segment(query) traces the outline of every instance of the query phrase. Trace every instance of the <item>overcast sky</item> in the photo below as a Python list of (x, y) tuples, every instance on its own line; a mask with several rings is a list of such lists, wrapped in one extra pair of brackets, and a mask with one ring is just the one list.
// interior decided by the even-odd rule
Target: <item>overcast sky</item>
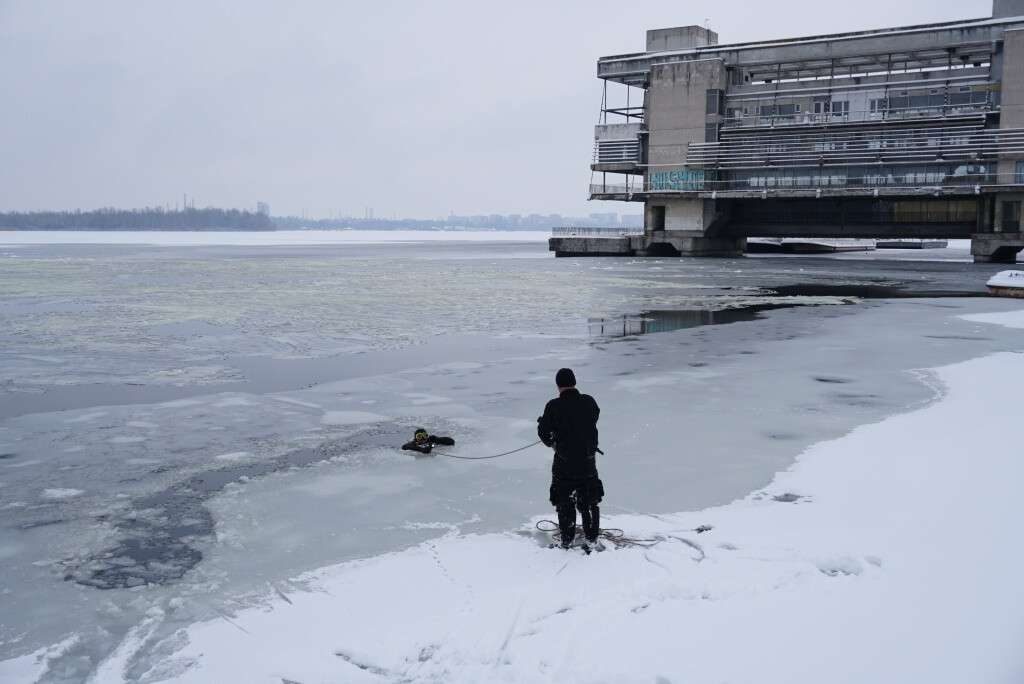
[(154, 206), (177, 202), (185, 192), (200, 206), (252, 207), (260, 200), (270, 203), (273, 214), (360, 215), (370, 206), (378, 216), (435, 217), (455, 213), (639, 212), (638, 205), (585, 202), (601, 85), (594, 75), (598, 56), (643, 51), (645, 29), (707, 22), (723, 43), (988, 16), (992, 5), (986, 0), (899, 2), (887, 0), (817, 3), (781, 0), (766, 3), (660, 0), (391, 2), (387, 1), (195, 2), (0, 0), (0, 210)]

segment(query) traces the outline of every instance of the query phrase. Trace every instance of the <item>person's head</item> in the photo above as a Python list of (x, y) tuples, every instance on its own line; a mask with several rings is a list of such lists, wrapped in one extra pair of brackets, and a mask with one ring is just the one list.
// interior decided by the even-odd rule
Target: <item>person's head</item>
[(576, 388), (576, 378), (573, 371), (568, 368), (561, 368), (556, 374), (555, 381), (560, 393), (568, 389)]
[(416, 428), (414, 435), (414, 441), (417, 443), (421, 443), (426, 442), (429, 436), (428, 433), (425, 429), (421, 428)]

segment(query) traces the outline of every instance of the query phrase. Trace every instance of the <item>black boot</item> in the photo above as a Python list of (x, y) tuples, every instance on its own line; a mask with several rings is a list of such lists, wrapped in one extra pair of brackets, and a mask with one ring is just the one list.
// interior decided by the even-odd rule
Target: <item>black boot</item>
[(558, 521), (561, 539), (561, 544), (563, 548), (568, 548), (574, 540), (576, 528), (575, 521), (576, 517), (575, 508), (571, 502), (557, 506)]
[(600, 519), (599, 506), (596, 504), (587, 504), (580, 507), (584, 535), (588, 542), (595, 542), (599, 536), (600, 530)]

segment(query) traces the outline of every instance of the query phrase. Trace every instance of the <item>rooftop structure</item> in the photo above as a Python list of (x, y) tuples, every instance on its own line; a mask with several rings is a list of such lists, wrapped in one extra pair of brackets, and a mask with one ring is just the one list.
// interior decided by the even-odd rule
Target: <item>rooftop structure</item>
[[(698, 25), (647, 31), (646, 52), (599, 58), (596, 74), (604, 83), (600, 122), (596, 127), (590, 198), (644, 202), (645, 233), (617, 246), (601, 245), (600, 253), (733, 255), (743, 251), (747, 237), (974, 238), (973, 253), (978, 261), (1012, 261), (1024, 245), (1019, 223), (1024, 199), (1024, 0), (995, 0), (992, 17), (846, 33), (720, 45), (716, 33)], [(587, 253), (591, 249), (564, 239), (552, 239), (552, 249), (560, 254)], [(623, 105), (610, 105), (609, 89), (624, 90)]]

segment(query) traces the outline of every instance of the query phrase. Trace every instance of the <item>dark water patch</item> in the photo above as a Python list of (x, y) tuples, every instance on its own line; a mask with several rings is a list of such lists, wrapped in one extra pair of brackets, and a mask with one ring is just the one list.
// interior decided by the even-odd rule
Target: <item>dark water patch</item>
[(779, 296), (808, 297), (829, 297), (871, 299), (939, 298), (968, 297), (987, 297), (988, 293), (981, 291), (957, 290), (938, 290), (910, 289), (905, 284), (893, 283), (863, 284), (828, 284), (807, 283), (771, 287), (766, 289)]
[(17, 528), (21, 530), (27, 530), (57, 525), (68, 521), (63, 518), (50, 518), (46, 519), (25, 522), (18, 525)]
[(387, 424), (372, 427), (341, 441), (327, 442), (314, 448), (299, 449), (274, 458), (200, 472), (155, 493), (136, 498), (132, 501), (129, 512), (118, 517), (114, 525), (120, 539), (113, 545), (85, 558), (63, 561), (64, 580), (100, 589), (128, 588), (150, 584), (163, 584), (179, 579), (202, 560), (201, 544), (213, 539), (216, 523), (205, 502), (231, 484), (352, 454), (360, 450), (379, 447), (398, 447), (407, 440), (411, 429), (407, 425)]
[(621, 341), (638, 341), (638, 335), (673, 331), (711, 325), (718, 325), (759, 320), (764, 312), (807, 305), (800, 303), (787, 303), (783, 304), (755, 304), (747, 306), (716, 310), (698, 309), (645, 311), (639, 314), (629, 314), (614, 318), (588, 318), (588, 328), (590, 335), (595, 336), (616, 338)]
[(774, 501), (787, 503), (791, 503), (796, 502), (803, 498), (803, 496), (792, 493), (783, 493), (785, 494), (777, 495), (772, 497)]
[(859, 393), (833, 392), (828, 396), (834, 401), (848, 406), (861, 407), (872, 407), (878, 405), (880, 398), (878, 394)]
[(783, 432), (768, 432), (763, 434), (769, 439), (781, 441), (786, 441), (799, 439), (801, 435), (795, 433)]
[(14, 453), (0, 453), (0, 460), (9, 460), (15, 458), (16, 454)]
[(813, 378), (816, 382), (830, 384), (845, 384), (853, 382), (855, 381), (849, 378), (833, 376), (814, 376)]
[(994, 341), (994, 339), (989, 337), (964, 335), (923, 335), (923, 337), (931, 339), (950, 340), (977, 341)]

